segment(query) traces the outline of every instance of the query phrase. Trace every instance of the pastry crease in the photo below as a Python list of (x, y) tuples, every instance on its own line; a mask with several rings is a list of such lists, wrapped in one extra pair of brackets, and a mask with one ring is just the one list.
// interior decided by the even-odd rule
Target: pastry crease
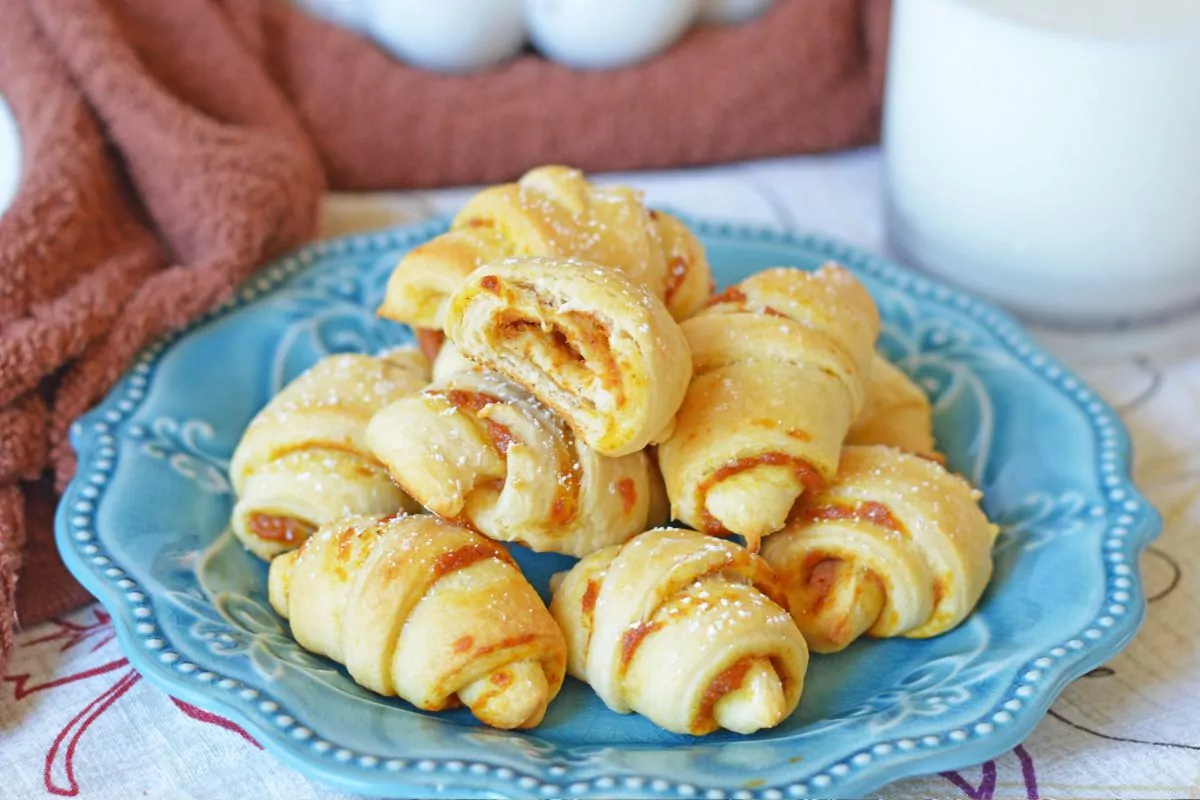
[(355, 682), (381, 695), (401, 697), (419, 708), (434, 711), (465, 704), (482, 723), (499, 728), (527, 728), (537, 726), (563, 683), (566, 655), (564, 638), (542, 602), (502, 546), (466, 529), (427, 515), (396, 514), (383, 517), (355, 516), (323, 527), (298, 549), (274, 558), (269, 573), (269, 600), (278, 613), (289, 620), (294, 638), (305, 648), (344, 664)]
[(824, 491), (805, 496), (791, 524), (766, 540), (762, 554), (779, 575), (791, 613), (815, 652), (833, 652), (842, 649), (860, 636), (924, 638), (938, 635), (960, 624), (977, 604), (992, 574), (991, 549), (998, 530), (979, 507), (981, 493), (934, 461), (881, 445), (848, 447), (843, 450), (838, 474)]

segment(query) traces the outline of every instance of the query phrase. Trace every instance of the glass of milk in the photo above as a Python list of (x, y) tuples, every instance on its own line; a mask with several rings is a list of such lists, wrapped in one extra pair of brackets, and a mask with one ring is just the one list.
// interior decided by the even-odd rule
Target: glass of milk
[(889, 239), (894, 249), (915, 265), (1037, 320), (1086, 324), (1156, 318), (1200, 303), (1200, 0), (895, 0), (884, 127)]

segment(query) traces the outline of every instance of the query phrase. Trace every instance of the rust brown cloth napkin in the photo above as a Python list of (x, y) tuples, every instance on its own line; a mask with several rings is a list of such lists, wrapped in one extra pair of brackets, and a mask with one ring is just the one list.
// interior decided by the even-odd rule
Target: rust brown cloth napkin
[(528, 54), (488, 73), (465, 77), (440, 76), (401, 65), (361, 38), (307, 17), (276, 0), (0, 0), (0, 90), (16, 116), (23, 144), (22, 185), (11, 209), (0, 218), (0, 670), (18, 617), (26, 625), (64, 611), (87, 599), (58, 561), (51, 534), (55, 494), (73, 474), (74, 461), (66, 436), (72, 421), (101, 397), (144, 344), (202, 314), (265, 260), (313, 235), (323, 189), (407, 188), (506, 180), (539, 163), (568, 163), (592, 170), (677, 166), (862, 145), (877, 138), (889, 0), (780, 0), (766, 16), (745, 26), (697, 29), (665, 54), (641, 66), (604, 73), (576, 73)]

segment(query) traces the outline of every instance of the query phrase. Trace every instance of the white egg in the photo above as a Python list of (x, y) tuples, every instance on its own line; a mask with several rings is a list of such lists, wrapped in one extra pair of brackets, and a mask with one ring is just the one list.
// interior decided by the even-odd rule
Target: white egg
[(711, 23), (728, 24), (745, 22), (761, 15), (775, 0), (701, 0), (701, 9), (700, 16), (702, 21)]
[(21, 178), (22, 164), (21, 141), (20, 131), (15, 118), (2, 95), (0, 95), (0, 215), (3, 215), (17, 195)]
[(604, 69), (629, 65), (644, 60), (674, 43), (694, 22), (699, 9), (699, 0), (524, 0), (531, 39), (542, 53), (553, 60), (580, 69)]
[(314, 16), (358, 32), (363, 32), (367, 26), (367, 19), (370, 5), (373, 0), (294, 0), (296, 5)]
[(368, 0), (371, 6), (370, 33), (380, 45), (405, 61), (429, 69), (450, 72), (467, 72), (492, 66), (513, 56), (522, 48), (526, 38), (522, 0)]

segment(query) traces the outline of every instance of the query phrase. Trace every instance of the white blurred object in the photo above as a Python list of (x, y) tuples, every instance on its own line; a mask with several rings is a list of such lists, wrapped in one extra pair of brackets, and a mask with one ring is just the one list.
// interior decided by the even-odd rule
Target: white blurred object
[(370, 7), (374, 0), (292, 0), (296, 5), (317, 17), (361, 33), (368, 32)]
[(20, 181), (21, 169), (21, 145), (19, 129), (16, 121), (3, 97), (0, 95), (0, 216), (5, 213), (15, 198)]
[(526, 42), (523, 0), (368, 0), (370, 32), (377, 42), (398, 57), (419, 67), (446, 72), (467, 72), (492, 66), (514, 56)]
[(748, 21), (762, 14), (776, 0), (701, 0), (700, 18), (702, 22), (721, 24), (735, 24)]
[(890, 241), (897, 250), (931, 272), (1034, 317), (1062, 322), (1093, 323), (1142, 318), (1200, 300), (1200, 55), (1200, 0), (898, 0), (894, 10), (884, 129)]
[(292, 0), (295, 4), (313, 15), (369, 36), (399, 59), (430, 70), (458, 73), (488, 68), (513, 57), (530, 37), (545, 57), (579, 69), (610, 69), (638, 63), (673, 45), (697, 21), (730, 25), (747, 21), (763, 13), (775, 0)]
[(543, 54), (556, 61), (578, 69), (607, 69), (637, 63), (661, 51), (678, 40), (697, 18), (700, 0), (534, 0), (524, 0), (531, 40)]

